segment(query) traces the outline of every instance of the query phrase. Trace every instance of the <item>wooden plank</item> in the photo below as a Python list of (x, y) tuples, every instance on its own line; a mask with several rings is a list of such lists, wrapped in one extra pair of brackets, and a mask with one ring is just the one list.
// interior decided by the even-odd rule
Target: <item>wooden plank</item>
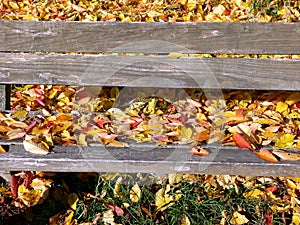
[(2, 110), (6, 109), (6, 86), (4, 85), (0, 85), (0, 110)]
[(169, 148), (110, 148), (103, 146), (77, 147), (55, 147), (55, 153), (43, 156), (39, 155), (35, 155), (24, 151), (21, 146), (11, 146), (9, 153), (0, 154), (0, 170), (8, 170), (12, 171), (23, 170), (55, 171), (60, 172), (111, 172), (134, 173), (138, 172), (153, 173), (179, 173), (208, 174), (223, 174), (257, 176), (287, 176), (300, 177), (300, 161), (272, 163), (266, 162), (257, 158), (254, 154), (247, 150), (242, 150), (232, 147), (213, 146), (207, 149), (212, 153), (206, 157), (200, 157), (192, 155), (188, 152), (189, 148), (176, 146)]
[(260, 59), (234, 58), (183, 58), (177, 59), (164, 56), (117, 56), (113, 55), (47, 54), (15, 53), (0, 53), (0, 85), (5, 83), (12, 84), (17, 83), (24, 84), (28, 83), (37, 84), (85, 85), (90, 86), (110, 86), (155, 87), (178, 88), (198, 87), (206, 89), (236, 89), (275, 90), (300, 90), (300, 60)]
[(0, 51), (5, 52), (9, 51), (38, 52), (131, 52), (158, 53), (180, 52), (199, 53), (217, 53), (240, 54), (300, 54), (300, 23), (131, 23), (97, 22), (93, 23), (87, 22), (31, 21), (0, 21)]

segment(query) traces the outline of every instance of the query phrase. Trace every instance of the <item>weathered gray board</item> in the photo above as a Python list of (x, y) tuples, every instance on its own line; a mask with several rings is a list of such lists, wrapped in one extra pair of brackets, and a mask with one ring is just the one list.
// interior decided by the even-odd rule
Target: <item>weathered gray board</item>
[(76, 172), (112, 172), (135, 173), (139, 172), (152, 173), (179, 173), (212, 174), (225, 174), (255, 176), (289, 176), (300, 177), (299, 162), (288, 162), (270, 163), (259, 159), (252, 153), (248, 150), (242, 149), (238, 149), (235, 147), (213, 146), (206, 148), (212, 153), (208, 156), (204, 157), (195, 156), (188, 152), (190, 148), (186, 146), (177, 146), (165, 148), (156, 148), (152, 146), (143, 146), (127, 148), (114, 148), (102, 146), (82, 147), (66, 147), (58, 146), (54, 148), (54, 153), (47, 155), (37, 155), (25, 152), (22, 146), (18, 145), (11, 145), (9, 153), (0, 154), (0, 170), (8, 170), (12, 171), (25, 170), (52, 171), (63, 172), (61, 171)]
[[(50, 84), (96, 86), (138, 86), (180, 88), (198, 88), (216, 89), (220, 88), (225, 89), (288, 90), (299, 90), (300, 84), (300, 60), (270, 59), (228, 58), (169, 58), (165, 56), (147, 56), (83, 55), (49, 54), (15, 53), (0, 53), (0, 83), (12, 84), (16, 83), (23, 84)], [(164, 79), (171, 82), (163, 82)]]
[(6, 106), (6, 92), (5, 88), (6, 89), (5, 85), (0, 85), (0, 110), (4, 110)]
[(173, 51), (195, 53), (255, 54), (299, 54), (300, 50), (300, 23), (122, 23), (102, 22), (88, 23), (90, 22), (26, 21), (0, 21), (0, 51), (51, 52), (130, 52), (157, 53), (168, 53)]

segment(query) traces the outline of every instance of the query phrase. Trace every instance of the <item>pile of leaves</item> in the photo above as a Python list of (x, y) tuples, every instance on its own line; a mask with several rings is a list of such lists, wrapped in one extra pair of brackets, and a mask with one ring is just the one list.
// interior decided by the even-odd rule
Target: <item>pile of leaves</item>
[(108, 224), (112, 225), (121, 224), (180, 224), (185, 225), (202, 223), (203, 224), (287, 224), (300, 225), (300, 182), (299, 178), (267, 177), (249, 177), (222, 175), (188, 175), (170, 174), (165, 177), (155, 177), (149, 174), (100, 174), (88, 173), (62, 174), (23, 172), (12, 175), (14, 180), (19, 183), (19, 187), (13, 195), (17, 194), (18, 198), (14, 198), (7, 185), (0, 188), (0, 224), (14, 224), (18, 225), (29, 224), (48, 224), (53, 225), (60, 224), (81, 225)]
[(265, 1), (259, 0), (235, 0), (231, 1), (221, 0), (116, 0), (112, 1), (102, 0), (94, 0), (90, 1), (86, 0), (38, 0), (40, 1), (28, 0), (21, 1), (3, 0), (0, 6), (0, 19), (11, 20), (57, 20), (80, 21), (111, 21), (134, 22), (200, 22), (204, 21), (213, 22), (241, 22), (245, 21), (268, 22), (280, 21), (285, 22), (295, 22), (299, 21), (300, 15), (299, 1), (295, 0), (284, 1), (284, 0)]
[[(207, 99), (208, 92), (200, 89), (172, 90), (168, 89), (152, 90), (158, 96), (148, 96), (142, 91), (137, 95), (133, 95), (137, 89), (111, 87), (102, 88), (90, 87), (82, 88), (78, 87), (42, 85), (15, 86), (12, 92), (12, 109), (17, 111), (10, 113), (0, 113), (1, 137), (10, 140), (22, 139), (26, 150), (33, 153), (48, 154), (55, 145), (79, 145), (86, 146), (90, 143), (95, 142), (116, 147), (128, 147), (128, 140), (138, 142), (152, 142), (162, 146), (177, 144), (190, 145), (193, 154), (204, 156), (210, 153), (202, 147), (206, 144), (219, 143), (225, 145), (236, 145), (241, 148), (247, 148), (260, 158), (272, 162), (277, 162), (281, 160), (299, 160), (300, 138), (300, 92), (272, 91), (223, 91), (224, 99)], [(34, 110), (39, 111), (40, 115), (32, 115), (26, 110)], [(172, 100), (160, 96), (169, 96)], [(137, 96), (131, 100), (129, 96)]]

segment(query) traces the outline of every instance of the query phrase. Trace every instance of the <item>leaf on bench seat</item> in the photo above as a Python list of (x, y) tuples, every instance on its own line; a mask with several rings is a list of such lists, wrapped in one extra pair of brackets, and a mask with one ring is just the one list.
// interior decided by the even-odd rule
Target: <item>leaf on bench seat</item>
[(23, 140), (23, 145), (26, 151), (27, 151), (34, 154), (42, 154), (44, 155), (49, 153), (49, 148), (47, 148), (47, 146), (41, 142), (40, 143), (34, 142), (33, 137), (29, 135), (26, 135), (25, 138), (24, 142)]

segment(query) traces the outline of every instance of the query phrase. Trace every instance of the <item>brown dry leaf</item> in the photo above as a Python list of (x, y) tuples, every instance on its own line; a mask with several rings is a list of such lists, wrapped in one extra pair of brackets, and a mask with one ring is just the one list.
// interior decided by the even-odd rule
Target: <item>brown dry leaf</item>
[(112, 147), (119, 147), (117, 148), (129, 147), (129, 145), (127, 143), (118, 141), (116, 140), (114, 140), (108, 143), (108, 145)]
[(23, 145), (26, 151), (27, 151), (34, 154), (40, 154), (44, 155), (49, 153), (49, 149), (48, 149), (40, 142), (38, 143), (33, 141), (33, 136), (27, 135), (26, 134), (25, 139), (23, 142)]
[(5, 133), (12, 130), (14, 129), (9, 126), (1, 125), (0, 126), (0, 133)]
[(273, 154), (274, 154), (283, 160), (287, 160), (294, 161), (300, 160), (300, 153), (292, 152), (288, 152), (280, 150), (273, 150)]
[(67, 210), (62, 212), (61, 212), (53, 216), (49, 219), (49, 225), (55, 225), (59, 224), (70, 225), (75, 225), (76, 223), (73, 219), (74, 211), (72, 210)]

